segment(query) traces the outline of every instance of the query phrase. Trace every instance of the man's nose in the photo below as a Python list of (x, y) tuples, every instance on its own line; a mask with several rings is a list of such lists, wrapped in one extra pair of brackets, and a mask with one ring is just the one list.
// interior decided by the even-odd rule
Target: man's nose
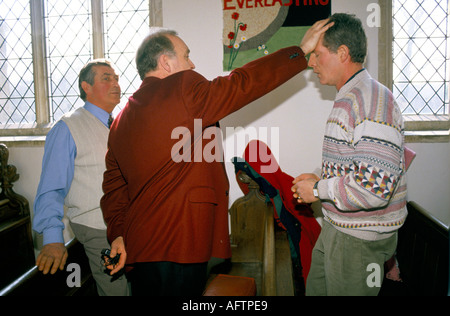
[(196, 68), (194, 62), (193, 64), (192, 60), (189, 59), (189, 64), (191, 68), (191, 70), (194, 70)]

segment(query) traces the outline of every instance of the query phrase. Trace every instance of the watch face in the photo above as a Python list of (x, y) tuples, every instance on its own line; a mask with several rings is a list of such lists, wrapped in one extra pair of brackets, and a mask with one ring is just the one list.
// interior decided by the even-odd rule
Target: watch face
[(314, 186), (313, 189), (313, 193), (316, 198), (319, 198), (319, 194), (318, 187), (319, 181), (317, 181)]

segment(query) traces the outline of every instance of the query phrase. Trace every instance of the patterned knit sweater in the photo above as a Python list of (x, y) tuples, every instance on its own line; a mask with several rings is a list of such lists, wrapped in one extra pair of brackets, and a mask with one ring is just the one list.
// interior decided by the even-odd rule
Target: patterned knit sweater
[(338, 93), (326, 127), (323, 149), (322, 179), (319, 183), (319, 192), (325, 219), (340, 231), (361, 239), (376, 240), (387, 238), (402, 226), (407, 216), (406, 203), (406, 187), (404, 153), (404, 130), (403, 119), (399, 108), (389, 90), (371, 77), (365, 68), (345, 84)]

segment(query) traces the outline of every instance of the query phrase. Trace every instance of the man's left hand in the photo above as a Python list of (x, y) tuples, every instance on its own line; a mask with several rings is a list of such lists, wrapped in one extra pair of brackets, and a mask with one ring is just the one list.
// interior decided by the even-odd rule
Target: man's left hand
[(319, 200), (315, 197), (313, 191), (315, 183), (318, 181), (317, 179), (312, 177), (309, 177), (305, 179), (297, 182), (295, 181), (298, 179), (294, 180), (294, 185), (291, 190), (292, 190), (294, 198), (296, 198), (299, 203), (313, 203)]

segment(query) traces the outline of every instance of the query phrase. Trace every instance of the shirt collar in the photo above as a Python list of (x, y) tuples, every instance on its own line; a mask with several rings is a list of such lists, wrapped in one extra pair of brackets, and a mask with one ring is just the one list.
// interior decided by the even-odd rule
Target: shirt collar
[(347, 93), (351, 91), (354, 87), (356, 85), (362, 80), (369, 79), (371, 79), (371, 77), (367, 70), (363, 68), (353, 75), (347, 82), (338, 92), (336, 96), (336, 99), (340, 99), (344, 97)]
[(362, 69), (356, 72), (346, 83), (346, 84), (348, 83), (360, 73), (366, 70), (367, 69), (363, 68)]
[(85, 102), (84, 108), (92, 114), (98, 119), (107, 127), (108, 127), (108, 120), (110, 115), (111, 114), (93, 104), (87, 101)]

